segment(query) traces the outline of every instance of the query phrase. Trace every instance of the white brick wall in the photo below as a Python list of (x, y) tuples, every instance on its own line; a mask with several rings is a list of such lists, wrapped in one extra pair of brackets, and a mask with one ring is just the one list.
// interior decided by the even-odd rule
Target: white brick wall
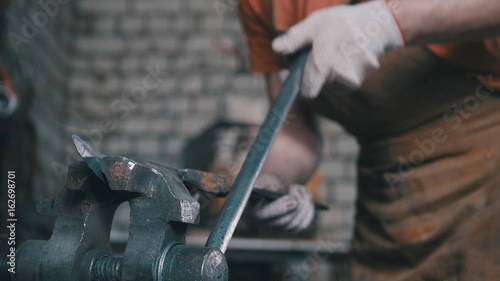
[(77, 1), (78, 5), (78, 9), (82, 12), (90, 13), (94, 14), (102, 15), (102, 16), (114, 14), (121, 14), (125, 12), (127, 7), (127, 1), (105, 0), (80, 0), (82, 1)]

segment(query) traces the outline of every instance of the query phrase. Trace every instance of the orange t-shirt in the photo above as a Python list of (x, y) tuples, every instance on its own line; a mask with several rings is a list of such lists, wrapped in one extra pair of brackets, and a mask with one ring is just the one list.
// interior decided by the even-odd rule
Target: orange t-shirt
[[(331, 6), (350, 3), (356, 1), (346, 0), (240, 0), (239, 9), (249, 48), (253, 73), (265, 73), (278, 70), (284, 67), (283, 59), (273, 51), (271, 45), (274, 38), (305, 18), (316, 10)], [(437, 55), (468, 75), (487, 74), (492, 74), (494, 78), (500, 77), (500, 38), (495, 38), (482, 41), (428, 45), (429, 49)], [(494, 87), (500, 89), (500, 83), (493, 83)]]

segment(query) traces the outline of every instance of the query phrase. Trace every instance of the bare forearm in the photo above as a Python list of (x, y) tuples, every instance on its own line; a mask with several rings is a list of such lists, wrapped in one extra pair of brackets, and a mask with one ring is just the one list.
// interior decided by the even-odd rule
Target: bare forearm
[(405, 37), (407, 45), (413, 45), (435, 43), (472, 40), (477, 40), (500, 36), (500, 1), (493, 0), (390, 0), (388, 2), (392, 9)]
[[(287, 186), (294, 183), (305, 183), (313, 173), (319, 160), (321, 146), (319, 133), (312, 116), (298, 104), (296, 102), (292, 108), (287, 118), (272, 147), (268, 158), (264, 166), (263, 171), (275, 174), (281, 178)], [(278, 75), (275, 73), (267, 76), (268, 88), (272, 100), (276, 97), (281, 87)]]

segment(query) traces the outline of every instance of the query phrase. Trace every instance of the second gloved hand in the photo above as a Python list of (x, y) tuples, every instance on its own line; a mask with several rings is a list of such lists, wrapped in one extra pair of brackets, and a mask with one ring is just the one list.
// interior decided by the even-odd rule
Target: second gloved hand
[(260, 176), (255, 188), (259, 188), (286, 194), (275, 200), (261, 199), (256, 202), (249, 202), (246, 209), (244, 217), (250, 228), (256, 231), (260, 234), (277, 237), (284, 237), (294, 235), (306, 229), (313, 221), (315, 209), (313, 197), (311, 193), (306, 189), (304, 185), (298, 184), (291, 185), (287, 193), (285, 186), (275, 175), (265, 174)]
[(368, 75), (379, 67), (378, 57), (387, 51), (402, 47), (404, 43), (404, 39), (398, 25), (385, 1), (377, 0), (366, 3), (355, 5), (342, 5), (323, 9), (315, 12), (301, 22), (292, 27), (288, 32), (273, 41), (273, 49), (277, 52), (283, 54), (291, 54), (306, 46), (312, 44), (312, 50), (305, 68), (301, 95), (307, 98), (313, 98), (317, 96), (325, 83), (338, 82), (347, 86), (352, 89), (359, 88)]

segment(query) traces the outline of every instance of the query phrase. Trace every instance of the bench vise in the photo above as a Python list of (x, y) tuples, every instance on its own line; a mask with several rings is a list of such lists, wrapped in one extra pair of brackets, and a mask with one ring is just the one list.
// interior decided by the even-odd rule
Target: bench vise
[[(21, 244), (17, 251), (17, 268), (12, 280), (25, 281), (86, 280), (112, 281), (125, 280), (157, 281), (170, 280), (227, 280), (228, 268), (224, 255), (218, 248), (202, 247), (193, 247), (185, 245), (187, 225), (199, 223), (200, 204), (190, 195), (195, 192), (202, 192), (219, 196), (227, 194), (224, 176), (188, 169), (175, 169), (149, 162), (119, 156), (109, 157), (89, 148), (82, 140), (74, 136), (75, 144), (85, 160), (72, 163), (69, 167), (66, 186), (55, 198), (41, 201), (37, 206), (37, 211), (41, 214), (57, 217), (51, 238), (47, 241), (32, 240)], [(109, 238), (113, 216), (118, 206), (126, 200), (130, 205), (130, 220), (129, 239), (122, 258), (112, 256)], [(87, 146), (83, 154), (79, 145)]]

